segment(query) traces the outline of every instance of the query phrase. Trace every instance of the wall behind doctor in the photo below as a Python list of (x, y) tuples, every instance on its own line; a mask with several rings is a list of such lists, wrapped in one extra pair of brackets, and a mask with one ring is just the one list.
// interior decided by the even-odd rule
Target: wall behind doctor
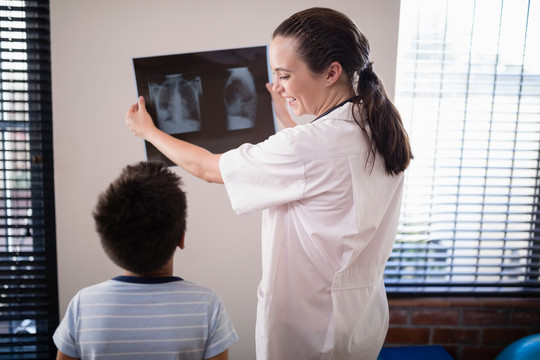
[[(136, 101), (136, 88), (131, 58), (264, 45), (268, 44), (275, 26), (294, 12), (313, 6), (330, 6), (349, 15), (371, 41), (373, 64), (391, 94), (394, 86), (399, 10), (399, 0), (372, 1), (368, 0), (338, 0), (331, 2), (305, 0), (260, 2), (251, 0), (226, 1), (138, 0), (95, 0), (91, 1), (51, 0), (52, 77), (56, 208), (60, 311), (63, 316), (69, 300), (80, 288), (118, 275), (119, 271), (104, 255), (95, 232), (91, 213), (98, 195), (125, 165), (145, 158), (144, 143), (127, 130), (123, 120), (127, 108)], [(224, 187), (199, 181), (177, 167), (175, 169), (183, 178), (188, 196), (188, 226), (185, 249), (175, 256), (175, 272), (180, 276), (215, 289), (224, 300), (240, 337), (240, 341), (231, 347), (230, 358), (254, 360), (254, 335), (256, 290), (260, 275), (260, 213), (239, 217), (232, 212)], [(231, 114), (236, 115), (234, 106), (231, 102)]]

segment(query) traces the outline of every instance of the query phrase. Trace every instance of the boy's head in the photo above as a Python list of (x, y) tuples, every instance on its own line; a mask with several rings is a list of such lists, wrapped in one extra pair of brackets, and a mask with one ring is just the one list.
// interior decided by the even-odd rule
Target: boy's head
[(158, 270), (169, 261), (183, 238), (186, 228), (187, 206), (185, 193), (179, 188), (182, 183), (180, 177), (168, 169), (164, 163), (156, 162), (140, 162), (125, 167), (118, 178), (112, 182), (106, 190), (100, 194), (93, 216), (96, 224), (96, 229), (100, 236), (102, 245), (106, 253), (114, 263), (126, 270), (139, 274), (149, 273)]

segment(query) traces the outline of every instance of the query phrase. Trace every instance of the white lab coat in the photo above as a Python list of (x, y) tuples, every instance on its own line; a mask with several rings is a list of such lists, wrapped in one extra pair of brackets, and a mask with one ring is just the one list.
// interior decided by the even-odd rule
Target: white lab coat
[(224, 154), (220, 161), (220, 169), (233, 208), (239, 215), (263, 209), (262, 242), (262, 277), (258, 290), (256, 337), (257, 360), (363, 359), (372, 360), (377, 358), (388, 328), (388, 308), (383, 280), (383, 270), (394, 243), (402, 197), (403, 175), (390, 176), (385, 173), (383, 160), (378, 155), (374, 164), (366, 164), (367, 148), (363, 134), (351, 116), (352, 104), (348, 103), (315, 122), (283, 130), (258, 145), (245, 144)]

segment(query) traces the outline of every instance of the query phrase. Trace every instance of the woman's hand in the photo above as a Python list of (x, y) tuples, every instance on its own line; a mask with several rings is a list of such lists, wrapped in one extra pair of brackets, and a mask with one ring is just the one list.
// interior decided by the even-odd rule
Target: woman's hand
[(126, 124), (132, 133), (136, 136), (148, 140), (149, 134), (156, 128), (151, 117), (146, 109), (144, 97), (140, 96), (137, 103), (131, 106), (126, 114), (125, 118)]
[(266, 87), (271, 95), (273, 103), (275, 113), (281, 123), (285, 127), (293, 127), (297, 125), (295, 121), (292, 118), (288, 110), (287, 106), (286, 99), (277, 92), (273, 90), (273, 85), (270, 83), (266, 83)]

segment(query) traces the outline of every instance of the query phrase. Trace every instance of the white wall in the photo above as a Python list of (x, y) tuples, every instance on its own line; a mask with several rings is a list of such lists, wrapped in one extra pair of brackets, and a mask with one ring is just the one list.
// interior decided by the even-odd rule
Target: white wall
[[(292, 13), (314, 5), (330, 6), (347, 14), (355, 21), (370, 40), (375, 68), (392, 94), (394, 85), (399, 6), (399, 0), (335, 0), (329, 5), (324, 1), (300, 0), (290, 1), (278, 0), (263, 2), (251, 0), (228, 1), (148, 0), (95, 0), (89, 1), (51, 0), (52, 71), (56, 208), (60, 309), (63, 315), (71, 297), (81, 288), (119, 274), (119, 269), (108, 260), (102, 251), (95, 233), (91, 213), (98, 195), (126, 164), (145, 159), (143, 141), (133, 136), (124, 125), (124, 116), (129, 106), (136, 101), (136, 89), (131, 58), (240, 47), (266, 45), (275, 27)], [(213, 288), (223, 297), (240, 337), (240, 341), (231, 348), (231, 359), (254, 359), (254, 334), (256, 289), (260, 276), (260, 213), (240, 217), (233, 213), (223, 186), (202, 182), (175, 166), (176, 171), (183, 177), (188, 195), (189, 216), (185, 250), (175, 256), (175, 271), (177, 275)]]

